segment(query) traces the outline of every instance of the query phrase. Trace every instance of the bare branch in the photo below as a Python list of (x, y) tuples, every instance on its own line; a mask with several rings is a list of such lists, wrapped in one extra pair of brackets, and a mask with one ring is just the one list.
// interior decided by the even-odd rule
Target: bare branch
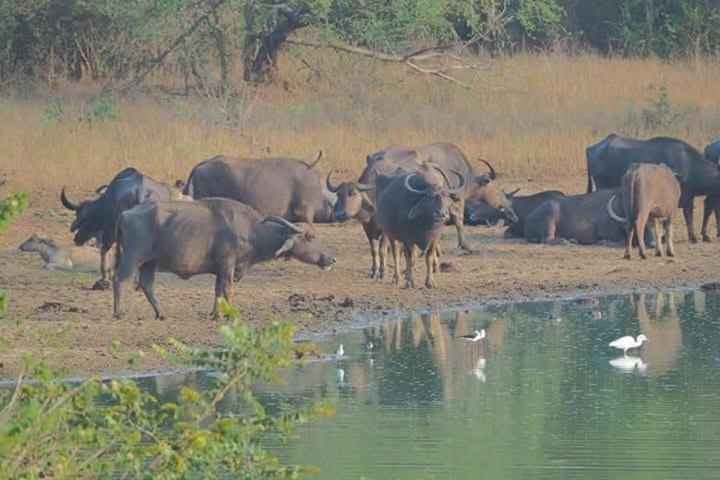
[[(479, 63), (472, 64), (455, 55), (445, 52), (450, 46), (437, 46), (423, 49), (404, 55), (389, 54), (355, 46), (341, 44), (316, 42), (292, 37), (288, 37), (285, 42), (296, 45), (313, 48), (328, 48), (339, 51), (367, 57), (390, 63), (403, 63), (416, 72), (428, 75), (432, 75), (461, 86), (467, 89), (473, 89), (470, 85), (457, 79), (445, 72), (448, 70), (454, 70), (477, 69), (483, 65)], [(431, 68), (422, 66), (417, 63), (432, 58), (449, 58), (462, 64), (449, 66), (445, 68)]]

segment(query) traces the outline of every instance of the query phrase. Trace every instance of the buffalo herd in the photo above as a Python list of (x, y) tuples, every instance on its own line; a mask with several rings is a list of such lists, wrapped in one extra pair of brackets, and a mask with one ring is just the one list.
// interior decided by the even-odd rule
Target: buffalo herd
[[(647, 244), (654, 245), (657, 255), (674, 255), (671, 221), (675, 210), (682, 207), (690, 242), (698, 242), (693, 226), (693, 201), (695, 196), (706, 196), (701, 235), (708, 242), (707, 226), (711, 214), (720, 220), (720, 141), (709, 144), (702, 153), (684, 141), (663, 137), (640, 141), (612, 134), (586, 149), (587, 169), (587, 193), (571, 196), (555, 190), (523, 196), (501, 190), (494, 167), (488, 161), (471, 162), (457, 146), (449, 143), (435, 143), (421, 147), (391, 146), (368, 155), (359, 179), (336, 182), (337, 171), (331, 170), (322, 182), (314, 167), (322, 158), (322, 151), (312, 163), (290, 158), (234, 158), (220, 155), (196, 164), (185, 181), (178, 180), (174, 188), (154, 180), (131, 167), (120, 171), (108, 184), (98, 188), (96, 199), (72, 202), (63, 187), (60, 197), (63, 205), (76, 213), (70, 229), (78, 246), (95, 237), (101, 246), (101, 277), (93, 288), (108, 289), (112, 280), (115, 317), (121, 314), (120, 301), (124, 287), (133, 277), (157, 316), (161, 316), (153, 289), (155, 271), (168, 271), (184, 278), (199, 274), (215, 274), (215, 296), (230, 299), (233, 285), (254, 264), (278, 258), (293, 258), (328, 270), (335, 262), (318, 240), (315, 223), (358, 221), (364, 229), (371, 253), (370, 278), (384, 278), (388, 252), (393, 255), (393, 284), (400, 284), (400, 256), (405, 256), (405, 287), (415, 287), (413, 271), (416, 246), (426, 261), (425, 287), (435, 288), (440, 252), (439, 239), (445, 225), (455, 226), (459, 248), (471, 250), (463, 232), (466, 225), (506, 225), (506, 237), (523, 237), (532, 243), (551, 243), (566, 240), (587, 244), (606, 242), (626, 243), (625, 257), (629, 259), (634, 244), (645, 259)], [(114, 276), (108, 253), (115, 244)]]

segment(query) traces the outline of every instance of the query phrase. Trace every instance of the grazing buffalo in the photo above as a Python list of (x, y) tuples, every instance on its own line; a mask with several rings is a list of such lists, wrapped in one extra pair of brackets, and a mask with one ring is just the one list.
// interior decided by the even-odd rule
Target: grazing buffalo
[(608, 204), (617, 193), (618, 189), (609, 189), (591, 193), (564, 197), (546, 201), (536, 208), (525, 220), (524, 235), (527, 240), (532, 243), (551, 243), (560, 239), (574, 240), (581, 244), (594, 244), (602, 241), (619, 242), (626, 240), (626, 229), (624, 219), (617, 220), (612, 218), (609, 212)]
[(466, 218), (470, 219), (471, 224), (475, 225), (483, 223), (488, 224), (496, 224), (500, 221), (504, 221), (508, 227), (503, 234), (507, 237), (524, 237), (524, 232), (525, 220), (535, 209), (547, 200), (560, 199), (566, 197), (563, 193), (557, 190), (545, 191), (526, 196), (516, 196), (517, 191), (506, 194), (511, 202), (512, 208), (517, 217), (517, 222), (509, 222), (504, 216), (502, 211), (489, 207), (485, 202), (466, 202)]
[[(701, 236), (704, 242), (710, 242), (711, 240), (707, 232), (710, 217), (714, 213), (716, 224), (717, 238), (720, 238), (720, 195), (708, 195), (704, 201), (704, 206), (703, 219), (701, 231)], [(716, 141), (706, 146), (704, 151), (705, 157), (720, 168), (720, 140), (716, 140)]]
[(169, 201), (173, 195), (171, 188), (167, 185), (156, 181), (138, 171), (134, 168), (126, 168), (117, 174), (107, 186), (100, 187), (97, 191), (103, 191), (95, 200), (88, 200), (76, 203), (69, 200), (63, 187), (60, 197), (63, 207), (76, 212), (76, 216), (70, 228), (71, 232), (75, 232), (74, 243), (79, 246), (84, 244), (93, 237), (102, 238), (100, 249), (101, 261), (101, 279), (94, 284), (93, 289), (104, 289), (109, 288), (111, 265), (108, 257), (110, 250), (116, 239), (116, 222), (122, 212), (146, 201)]
[[(378, 175), (376, 179), (377, 199), (376, 221), (383, 235), (383, 242), (391, 244), (395, 261), (395, 271), (393, 282), (397, 285), (399, 281), (399, 242), (404, 247), (406, 263), (406, 288), (414, 287), (413, 267), (414, 261), (414, 249), (416, 245), (425, 253), (426, 269), (425, 287), (430, 288), (437, 287), (433, 275), (436, 247), (444, 225), (450, 214), (451, 200), (449, 195), (456, 195), (463, 190), (465, 179), (458, 171), (450, 170), (459, 179), (458, 184), (452, 189), (446, 173), (438, 166), (429, 162), (422, 162), (416, 171), (392, 176)], [(380, 248), (383, 255), (385, 248)]]
[[(215, 296), (231, 300), (233, 281), (238, 279), (254, 264), (278, 258), (292, 258), (327, 269), (335, 263), (335, 258), (322, 253), (319, 243), (314, 234), (280, 217), (274, 216), (264, 217), (248, 206), (232, 200), (220, 198), (210, 198), (194, 202), (164, 202), (143, 204), (123, 213), (118, 222), (118, 263), (113, 282), (114, 304), (114, 316), (119, 317), (121, 293), (124, 285), (139, 270), (138, 288), (143, 291), (157, 318), (161, 318), (153, 288), (156, 270), (172, 272), (185, 279), (198, 274), (215, 274)], [(213, 306), (212, 315), (217, 316), (217, 302)]]
[[(674, 247), (672, 239), (672, 216), (677, 207), (680, 197), (680, 186), (673, 171), (665, 164), (656, 165), (648, 164), (632, 164), (622, 179), (621, 191), (626, 218), (627, 232), (625, 258), (630, 259), (634, 234), (637, 235), (639, 254), (642, 259), (646, 259), (644, 238), (645, 226), (650, 219), (654, 226), (656, 250), (656, 256), (663, 256), (662, 237), (660, 222), (662, 220), (667, 241), (667, 256), (674, 256)], [(608, 207), (613, 217), (620, 217), (612, 211), (612, 201), (608, 201)]]
[(322, 210), (325, 199), (321, 187), (321, 180), (313, 169), (322, 156), (321, 151), (314, 163), (308, 164), (300, 160), (285, 158), (248, 159), (219, 156), (201, 162), (193, 168), (183, 189), (183, 193), (197, 199), (212, 197), (229, 198), (249, 205), (263, 215), (281, 216), (295, 222), (304, 222), (312, 225), (317, 211)]
[(675, 172), (681, 187), (681, 196), (679, 206), (683, 209), (689, 240), (694, 243), (698, 241), (693, 225), (693, 200), (695, 196), (720, 195), (720, 173), (717, 166), (692, 146), (680, 140), (664, 137), (658, 137), (647, 140), (636, 140), (611, 134), (599, 143), (586, 149), (588, 176), (588, 192), (592, 191), (593, 180), (598, 189), (619, 187), (622, 177), (632, 163), (666, 164)]
[(385, 175), (393, 175), (399, 167), (408, 172), (415, 171), (421, 162), (432, 162), (445, 171), (456, 171), (467, 180), (462, 189), (452, 195), (453, 204), (450, 208), (450, 220), (456, 226), (459, 247), (465, 250), (470, 250), (464, 239), (463, 227), (464, 221), (464, 205), (467, 200), (483, 201), (491, 206), (500, 209), (504, 209), (504, 213), (511, 222), (517, 219), (510, 203), (500, 188), (494, 181), (497, 177), (495, 170), (490, 163), (485, 160), (480, 160), (489, 167), (489, 173), (477, 173), (461, 150), (455, 145), (448, 143), (434, 143), (415, 149), (398, 146), (392, 146), (375, 153), (369, 155), (367, 159), (368, 164), (360, 179), (360, 183), (373, 184), (373, 171)]

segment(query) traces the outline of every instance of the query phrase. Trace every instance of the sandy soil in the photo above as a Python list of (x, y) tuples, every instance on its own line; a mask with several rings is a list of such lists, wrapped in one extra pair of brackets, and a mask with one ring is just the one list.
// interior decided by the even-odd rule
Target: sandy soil
[[(505, 240), (500, 229), (468, 227), (468, 239), (477, 251), (471, 255), (457, 249), (454, 228), (447, 228), (443, 236), (444, 272), (437, 275), (439, 288), (433, 290), (396, 288), (388, 282), (368, 279), (369, 253), (361, 226), (352, 224), (319, 226), (319, 231), (329, 250), (339, 259), (335, 269), (329, 272), (295, 262), (278, 261), (256, 266), (236, 287), (234, 302), (245, 320), (257, 325), (276, 319), (294, 320), (301, 334), (329, 333), (368, 321), (388, 321), (403, 316), (407, 310), (434, 310), (492, 302), (522, 300), (587, 292), (596, 293), (638, 288), (687, 287), (720, 279), (720, 242), (693, 245), (680, 241), (677, 246), (677, 259), (622, 260), (622, 246), (531, 245), (522, 240)], [(126, 370), (129, 355), (140, 350), (147, 352), (137, 370), (163, 367), (162, 360), (152, 353), (151, 345), (173, 337), (195, 345), (214, 345), (219, 323), (208, 318), (213, 292), (213, 278), (204, 275), (187, 281), (162, 273), (157, 280), (157, 297), (166, 320), (153, 320), (151, 309), (140, 292), (129, 293), (124, 308), (127, 313), (121, 321), (111, 317), (112, 292), (90, 290), (97, 273), (41, 270), (37, 254), (22, 253), (13, 248), (35, 231), (67, 244), (72, 241), (67, 229), (72, 218), (49, 201), (34, 205), (3, 234), (0, 258), (0, 288), (11, 292), (11, 310), (0, 318), (0, 378), (10, 377), (20, 369), (22, 354), (41, 349), (51, 365), (68, 368), (74, 372)], [(538, 189), (532, 185), (513, 182), (528, 193)], [(415, 271), (422, 283), (424, 265)], [(675, 231), (682, 232), (678, 218)], [(552, 189), (568, 185), (548, 185)]]

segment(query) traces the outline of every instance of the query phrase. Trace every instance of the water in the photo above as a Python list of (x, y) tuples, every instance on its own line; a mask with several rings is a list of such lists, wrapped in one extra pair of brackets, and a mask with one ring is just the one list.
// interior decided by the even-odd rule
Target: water
[[(518, 478), (597, 478), (700, 479), (720, 477), (720, 295), (695, 292), (673, 293), (606, 297), (595, 307), (571, 302), (515, 304), (477, 312), (419, 315), (395, 324), (345, 334), (320, 345), (325, 352), (333, 352), (341, 341), (345, 347), (345, 359), (309, 364), (285, 372), (286, 384), (258, 388), (258, 395), (269, 408), (277, 410), (322, 399), (334, 402), (337, 414), (299, 428), (300, 438), (285, 445), (270, 445), (285, 462), (319, 466), (318, 479)], [(202, 373), (143, 380), (166, 400), (172, 399), (181, 383), (205, 386), (213, 379)], [(626, 358), (606, 345), (617, 337), (644, 332), (651, 341)], [(455, 337), (481, 327), (487, 328), (488, 338), (476, 344), (463, 342)], [(228, 398), (222, 408), (235, 408), (234, 399)]]

